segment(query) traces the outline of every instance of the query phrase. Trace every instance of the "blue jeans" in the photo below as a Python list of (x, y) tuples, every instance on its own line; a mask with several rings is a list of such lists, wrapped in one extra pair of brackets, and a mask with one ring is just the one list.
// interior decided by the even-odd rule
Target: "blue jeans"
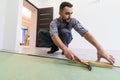
[[(39, 39), (45, 44), (52, 47), (53, 48), (57, 48), (57, 47), (52, 40), (50, 35), (49, 31), (43, 30), (39, 30), (38, 35)], [(73, 38), (72, 37), (71, 31), (67, 30), (69, 29), (64, 28), (64, 29), (59, 30), (59, 36), (63, 43), (68, 47), (69, 44)]]

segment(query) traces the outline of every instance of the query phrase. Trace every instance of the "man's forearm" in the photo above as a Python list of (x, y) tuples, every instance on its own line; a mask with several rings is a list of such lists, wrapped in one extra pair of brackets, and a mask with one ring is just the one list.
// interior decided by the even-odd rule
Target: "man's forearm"
[(66, 48), (67, 50), (67, 47), (61, 40), (57, 34), (53, 34), (52, 37), (53, 42), (61, 49), (64, 51)]
[(88, 41), (95, 47), (96, 47), (97, 50), (101, 50), (103, 48), (101, 46), (95, 39), (89, 32), (87, 32), (84, 34), (84, 38)]

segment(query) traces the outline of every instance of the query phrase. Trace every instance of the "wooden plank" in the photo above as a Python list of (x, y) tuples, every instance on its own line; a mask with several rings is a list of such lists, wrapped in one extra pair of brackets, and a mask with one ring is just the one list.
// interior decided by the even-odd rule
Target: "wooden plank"
[[(100, 67), (107, 68), (113, 68), (113, 65), (110, 64), (106, 62), (98, 62), (90, 60), (82, 60), (82, 62), (87, 63), (89, 62), (92, 63), (92, 66)], [(69, 61), (71, 62), (81, 64), (80, 62), (74, 61)]]
[[(88, 62), (92, 63), (92, 66), (106, 68), (113, 68), (114, 66), (115, 65), (112, 65), (106, 62), (98, 62), (91, 60), (82, 60), (82, 62), (88, 64)], [(68, 62), (76, 64), (82, 64), (82, 63), (74, 60), (70, 60), (61, 58), (50, 57), (46, 56), (42, 56), (38, 55), (28, 54), (28, 55), (40, 57), (51, 58), (55, 59), (68, 61)], [(117, 66), (115, 66), (115, 67), (116, 67)]]

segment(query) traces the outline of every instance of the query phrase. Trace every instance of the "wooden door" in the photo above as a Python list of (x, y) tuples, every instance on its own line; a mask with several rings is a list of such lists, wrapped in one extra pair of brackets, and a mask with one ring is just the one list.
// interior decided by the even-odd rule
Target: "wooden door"
[(49, 27), (50, 23), (53, 19), (53, 7), (48, 7), (50, 8), (42, 8), (38, 9), (37, 23), (37, 28), (36, 35), (37, 33), (36, 38), (36, 47), (49, 47), (46, 45), (42, 44), (42, 43), (38, 36), (38, 31), (41, 29), (49, 31)]

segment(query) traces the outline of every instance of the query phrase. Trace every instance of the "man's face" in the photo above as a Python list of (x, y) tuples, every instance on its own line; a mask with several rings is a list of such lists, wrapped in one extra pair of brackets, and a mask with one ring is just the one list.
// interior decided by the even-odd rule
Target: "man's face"
[(69, 21), (72, 15), (73, 11), (73, 9), (69, 7), (64, 7), (64, 8), (61, 12), (60, 10), (60, 15), (64, 20)]

